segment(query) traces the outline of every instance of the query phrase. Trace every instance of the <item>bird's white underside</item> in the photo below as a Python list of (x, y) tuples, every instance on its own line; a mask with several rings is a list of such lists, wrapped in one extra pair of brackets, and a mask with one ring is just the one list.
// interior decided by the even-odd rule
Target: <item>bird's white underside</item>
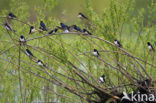
[(113, 42), (117, 45), (118, 45), (118, 42), (116, 41)]
[(105, 78), (101, 77), (98, 79), (102, 82), (104, 82), (104, 79)]
[(7, 30), (9, 30), (11, 29), (7, 26), (5, 26)]
[(39, 67), (40, 66), (43, 66), (42, 62), (38, 62)]
[(23, 42), (26, 40), (24, 38), (20, 38), (20, 41)]
[(79, 15), (77, 16), (80, 18), (83, 16)]
[(35, 27), (34, 29), (31, 30), (32, 33), (36, 31)]
[(68, 33), (69, 33), (69, 30), (66, 30), (63, 32)]
[(153, 47), (149, 45), (148, 47), (151, 51), (152, 48)]
[(27, 56), (29, 56), (31, 55), (26, 51), (25, 52)]
[(98, 53), (97, 52), (93, 52), (93, 55), (98, 56)]

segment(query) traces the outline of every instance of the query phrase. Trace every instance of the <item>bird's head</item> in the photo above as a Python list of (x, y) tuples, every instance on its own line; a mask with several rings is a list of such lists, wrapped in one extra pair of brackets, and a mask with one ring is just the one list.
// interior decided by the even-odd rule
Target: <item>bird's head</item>
[(94, 52), (97, 52), (97, 49), (94, 49)]
[(56, 33), (58, 29), (56, 28), (54, 30)]
[(148, 45), (151, 45), (150, 42), (147, 42)]
[(79, 11), (78, 15), (82, 15), (81, 11), (80, 13)]
[(115, 42), (119, 40), (115, 39), (114, 39)]
[(38, 60), (38, 62), (41, 62), (41, 60)]
[(31, 29), (34, 29), (34, 26), (30, 26)]
[(105, 76), (103, 73), (102, 77), (104, 78)]
[(22, 35), (19, 37), (22, 39), (25, 37)]

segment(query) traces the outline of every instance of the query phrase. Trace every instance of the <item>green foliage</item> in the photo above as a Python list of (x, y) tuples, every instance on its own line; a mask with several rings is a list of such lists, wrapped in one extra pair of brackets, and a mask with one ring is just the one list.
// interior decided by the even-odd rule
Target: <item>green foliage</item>
[[(49, 14), (58, 3), (58, 0), (45, 0), (41, 1), (43, 5), (38, 8), (35, 4), (33, 9), (25, 2), (27, 1), (16, 0), (12, 0), (11, 7), (11, 11), (17, 16), (18, 20), (11, 20), (10, 25), (16, 32), (17, 36), (11, 31), (7, 32), (4, 27), (3, 24), (6, 18), (0, 18), (0, 23), (2, 24), (0, 27), (0, 74), (1, 81), (0, 90), (0, 102), (3, 103), (27, 103), (43, 101), (49, 102), (56, 101), (63, 103), (67, 103), (71, 102), (75, 103), (82, 102), (87, 102), (87, 98), (98, 100), (101, 98), (94, 94), (93, 97), (87, 96), (83, 94), (85, 91), (89, 92), (94, 90), (93, 86), (100, 86), (102, 88), (117, 86), (123, 84), (127, 84), (132, 82), (125, 75), (117, 70), (120, 70), (130, 74), (139, 80), (143, 80), (137, 73), (136, 67), (138, 67), (144, 75), (148, 78), (145, 72), (141, 68), (141, 67), (135, 60), (120, 49), (102, 40), (106, 40), (113, 43), (114, 39), (118, 39), (122, 44), (124, 49), (134, 56), (147, 62), (139, 61), (154, 80), (155, 80), (155, 67), (151, 66), (156, 64), (155, 57), (155, 52), (149, 52), (147, 46), (149, 40), (155, 48), (156, 42), (156, 27), (154, 21), (156, 18), (155, 12), (156, 8), (154, 1), (146, 8), (136, 9), (134, 0), (110, 0), (110, 6), (103, 11), (102, 14), (97, 14), (91, 4), (91, 0), (86, 0), (86, 14), (89, 19), (88, 21), (82, 20), (75, 23), (82, 28), (87, 28), (92, 34), (101, 39), (97, 39), (91, 36), (86, 36), (79, 34), (60, 34), (52, 35), (28, 41), (26, 45), (20, 47), (19, 40), (20, 35), (24, 35), (27, 40), (47, 34), (47, 32), (37, 32), (33, 34), (28, 34), (29, 32), (30, 25), (34, 25), (37, 29), (41, 20), (46, 24), (49, 30), (54, 29), (57, 25), (58, 27), (60, 22), (58, 19), (51, 16)], [(26, 47), (30, 49), (37, 59), (41, 59), (48, 68), (43, 68), (37, 65), (38, 64), (24, 54)], [(107, 74), (105, 85), (98, 83), (98, 79), (102, 74)], [(102, 59), (93, 56), (92, 52), (95, 47), (98, 50)], [(137, 88), (126, 87), (120, 89), (121, 93), (125, 88), (129, 91), (136, 89)], [(6, 16), (9, 11), (3, 11), (0, 16)], [(90, 83), (82, 83), (85, 82), (82, 78), (86, 78)], [(82, 92), (82, 97), (77, 94)], [(63, 33), (60, 29), (57, 33)], [(36, 2), (39, 0), (34, 0), (31, 2)], [(146, 62), (150, 63), (152, 65), (148, 65)], [(113, 69), (113, 66), (119, 69)], [(21, 22), (23, 20), (25, 24)], [(120, 63), (123, 66), (119, 66)], [(78, 81), (84, 81), (79, 83)], [(72, 78), (76, 80), (71, 80)]]

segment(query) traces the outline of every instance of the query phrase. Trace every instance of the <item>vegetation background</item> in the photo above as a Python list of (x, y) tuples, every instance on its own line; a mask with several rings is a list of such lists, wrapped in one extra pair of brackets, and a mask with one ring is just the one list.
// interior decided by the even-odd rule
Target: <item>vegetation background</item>
[[(41, 102), (45, 103), (49, 102), (64, 103), (85, 103), (89, 102), (94, 103), (98, 102), (101, 103), (108, 103), (113, 100), (120, 100), (121, 98), (112, 92), (121, 93), (125, 90), (128, 92), (135, 91), (139, 86), (138, 81), (142, 81), (146, 79), (151, 79), (154, 86), (154, 90), (155, 92), (156, 74), (156, 69), (155, 52), (148, 51), (147, 42), (149, 41), (155, 48), (156, 42), (156, 4), (155, 0), (0, 0), (0, 76), (0, 103), (37, 103)], [(50, 35), (43, 37), (42, 36), (47, 34), (47, 32), (37, 32), (33, 34), (29, 35), (30, 24), (38, 28), (41, 20), (43, 20), (49, 30), (54, 29), (61, 21), (68, 25), (76, 24), (81, 28), (87, 28), (94, 36), (88, 36), (78, 33), (63, 34), (61, 30), (58, 31), (58, 35)], [(9, 12), (13, 12), (17, 17), (18, 19), (12, 20), (10, 24), (15, 31), (17, 35), (14, 33), (5, 29), (3, 25)], [(26, 56), (25, 53), (25, 48), (29, 48), (36, 57), (33, 60)], [(27, 40), (27, 45), (19, 45), (19, 39), (20, 35), (24, 35)], [(78, 12), (83, 12), (89, 19), (88, 21), (77, 18)], [(117, 47), (113, 44), (115, 37), (119, 40), (123, 46), (123, 49)], [(33, 61), (38, 59), (41, 59), (46, 65), (46, 67), (40, 67)], [(95, 47), (100, 52), (100, 58), (95, 57), (91, 54)], [(106, 83), (102, 84), (98, 82), (99, 77), (104, 74), (106, 75)]]

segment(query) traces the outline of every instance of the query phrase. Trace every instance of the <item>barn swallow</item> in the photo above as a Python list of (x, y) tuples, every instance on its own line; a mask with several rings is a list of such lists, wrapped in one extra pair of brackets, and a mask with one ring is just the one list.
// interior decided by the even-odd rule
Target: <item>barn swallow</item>
[(30, 29), (29, 34), (31, 34), (37, 31), (36, 30), (34, 27), (34, 26), (30, 26)]
[(97, 57), (99, 56), (99, 53), (97, 49), (94, 49), (93, 55)]
[(21, 35), (19, 40), (21, 43), (25, 43), (26, 41), (25, 37), (22, 35)]
[(25, 52), (28, 57), (29, 57), (33, 56), (34, 58), (34, 56), (30, 50), (28, 49), (27, 48)]
[(103, 74), (99, 79), (99, 80), (101, 83), (105, 83), (105, 75)]
[(40, 21), (40, 25), (39, 30), (42, 31), (47, 31), (46, 26), (43, 21)]
[(37, 62), (39, 66), (44, 66), (43, 62), (40, 60), (37, 61)]
[(50, 31), (48, 34), (52, 34), (57, 32), (58, 29), (56, 27), (55, 29)]
[(8, 23), (5, 23), (4, 25), (7, 30), (14, 31), (10, 26)]
[(118, 40), (116, 39), (115, 38), (114, 43), (115, 45), (119, 47), (123, 47), (122, 46)]
[(83, 29), (83, 31), (85, 34), (92, 35), (87, 29)]
[(8, 18), (13, 19), (17, 17), (12, 13), (11, 12), (8, 14)]
[(84, 19), (88, 19), (84, 14), (80, 13), (78, 15), (79, 18)]
[(150, 51), (154, 51), (154, 49), (151, 43), (149, 42), (147, 42), (148, 48)]
[(70, 32), (69, 31), (69, 27), (63, 23), (60, 23), (60, 26), (62, 27), (57, 27), (62, 30), (66, 33)]

